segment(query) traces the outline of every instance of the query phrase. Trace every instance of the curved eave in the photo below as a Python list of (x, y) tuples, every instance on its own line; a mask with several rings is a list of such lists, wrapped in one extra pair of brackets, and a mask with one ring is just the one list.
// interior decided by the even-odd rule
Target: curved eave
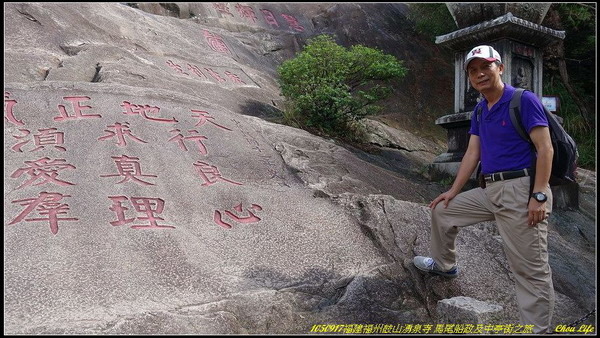
[(512, 13), (508, 13), (500, 17), (469, 27), (458, 30), (448, 34), (436, 37), (436, 43), (453, 50), (463, 50), (471, 48), (474, 45), (497, 40), (504, 38), (508, 38), (538, 47), (543, 47), (559, 39), (565, 39), (565, 31), (558, 31), (515, 17)]

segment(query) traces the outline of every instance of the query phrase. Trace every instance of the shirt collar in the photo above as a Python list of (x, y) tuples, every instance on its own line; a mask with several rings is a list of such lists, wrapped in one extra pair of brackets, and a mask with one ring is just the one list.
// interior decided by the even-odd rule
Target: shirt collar
[(502, 96), (500, 100), (499, 99), (499, 103), (503, 103), (511, 100), (513, 95), (516, 90), (517, 89), (507, 84), (504, 84), (504, 91)]
[[(516, 90), (516, 88), (504, 83), (504, 87), (502, 96), (501, 97), (498, 102), (493, 106), (494, 110), (495, 110), (502, 104), (510, 101), (513, 95)], [(487, 108), (487, 103), (488, 103), (486, 99), (484, 99), (485, 103), (484, 107), (485, 105)]]

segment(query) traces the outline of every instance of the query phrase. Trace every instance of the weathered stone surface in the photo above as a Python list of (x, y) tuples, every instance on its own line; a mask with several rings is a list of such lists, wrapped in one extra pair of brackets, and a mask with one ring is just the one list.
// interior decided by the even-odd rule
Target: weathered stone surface
[(478, 324), (504, 324), (496, 319), (497, 314), (502, 310), (502, 306), (480, 301), (469, 297), (460, 296), (447, 299), (445, 299), (438, 302), (437, 310), (439, 321), (442, 323), (453, 323), (477, 325)]
[(477, 24), (483, 21), (491, 20), (503, 15), (510, 13), (518, 17), (535, 23), (540, 24), (545, 16), (550, 7), (551, 3), (462, 3), (446, 3), (447, 6), (455, 22), (460, 29), (468, 26)]
[[(228, 4), (231, 15), (211, 3), (140, 5), (140, 10), (117, 3), (9, 3), (5, 5), (5, 121), (4, 121), (4, 334), (307, 334), (315, 324), (431, 324), (439, 321), (435, 309), (439, 300), (463, 295), (504, 307), (499, 316), (507, 324), (518, 320), (510, 273), (493, 223), (475, 225), (461, 232), (456, 244), (463, 272), (460, 278), (450, 281), (417, 272), (410, 262), (415, 254), (427, 254), (429, 245), (429, 211), (425, 205), (445, 188), (419, 175), (419, 167), (435, 152), (428, 149), (431, 143), (415, 134), (379, 125), (378, 140), (386, 148), (378, 155), (263, 120), (279, 112), (275, 66), (293, 55), (308, 37), (322, 31), (338, 32), (343, 42), (373, 41), (403, 55), (413, 72), (401, 85), (394, 102), (387, 102), (391, 111), (410, 112), (446, 99), (432, 99), (414, 87), (447, 63), (431, 44), (415, 43), (416, 37), (402, 32), (404, 4), (239, 4), (254, 10), (256, 21), (242, 16), (232, 3)], [(595, 300), (584, 296), (594, 293), (595, 218), (573, 211), (553, 214), (551, 263), (556, 272), (558, 301), (555, 321), (560, 325), (571, 321), (595, 305)], [(593, 201), (595, 183), (581, 190), (584, 200)], [(279, 27), (265, 21), (261, 8), (273, 14)], [(165, 16), (159, 16), (141, 10), (148, 5)], [(297, 19), (297, 24), (287, 22), (283, 13)]]

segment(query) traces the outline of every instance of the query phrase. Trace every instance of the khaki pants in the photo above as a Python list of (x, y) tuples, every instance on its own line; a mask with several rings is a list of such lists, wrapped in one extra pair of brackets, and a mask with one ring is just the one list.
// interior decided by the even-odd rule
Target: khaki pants
[[(554, 308), (555, 295), (553, 287), (551, 270), (548, 261), (547, 220), (534, 227), (528, 226), (528, 216), (527, 203), (529, 199), (530, 176), (488, 183), (485, 189), (477, 188), (461, 193), (451, 200), (446, 209), (441, 201), (432, 212), (431, 255), (440, 268), (446, 270), (452, 268), (456, 262), (455, 241), (459, 228), (481, 222), (495, 220), (503, 242), (504, 250), (515, 279), (516, 295), (522, 325), (534, 325), (533, 332), (538, 333), (551, 332), (550, 326)], [(547, 213), (551, 213), (552, 195), (549, 185), (545, 192), (548, 196)]]

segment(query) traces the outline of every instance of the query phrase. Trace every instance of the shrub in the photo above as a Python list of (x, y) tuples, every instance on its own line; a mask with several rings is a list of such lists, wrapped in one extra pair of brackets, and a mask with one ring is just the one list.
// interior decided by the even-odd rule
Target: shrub
[(378, 112), (381, 108), (375, 104), (392, 93), (390, 81), (405, 76), (406, 69), (399, 60), (378, 50), (358, 45), (353, 46), (348, 49), (339, 45), (329, 35), (319, 35), (309, 40), (303, 51), (294, 58), (284, 62), (278, 67), (279, 83), (282, 94), (286, 100), (284, 122), (303, 128), (342, 138), (352, 138), (358, 132), (356, 123), (368, 115)]

